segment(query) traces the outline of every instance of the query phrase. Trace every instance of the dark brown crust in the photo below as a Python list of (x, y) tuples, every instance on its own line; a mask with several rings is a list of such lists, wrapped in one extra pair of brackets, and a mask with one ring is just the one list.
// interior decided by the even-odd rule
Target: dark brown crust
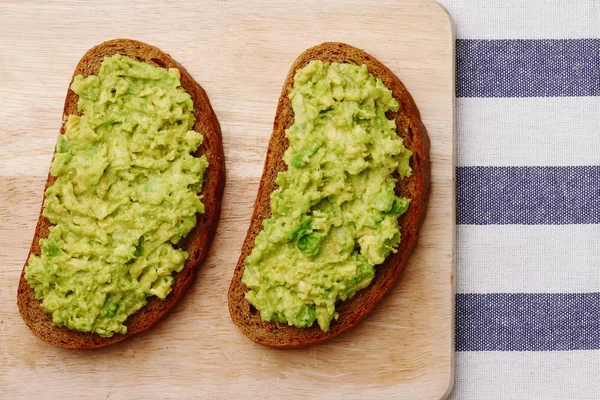
[[(205, 92), (183, 67), (168, 55), (157, 48), (141, 42), (125, 39), (115, 39), (101, 44), (89, 50), (79, 62), (74, 72), (71, 82), (76, 75), (87, 75), (97, 74), (104, 57), (116, 54), (122, 54), (161, 68), (176, 68), (180, 70), (182, 87), (192, 96), (195, 108), (194, 115), (196, 119), (194, 129), (204, 135), (204, 141), (197, 153), (207, 155), (209, 163), (202, 191), (205, 214), (199, 215), (197, 225), (179, 245), (183, 249), (188, 250), (189, 256), (183, 270), (175, 275), (175, 282), (171, 292), (163, 302), (155, 297), (150, 298), (146, 306), (128, 318), (126, 324), (128, 328), (127, 334), (116, 334), (110, 338), (103, 338), (96, 334), (79, 332), (62, 327), (52, 325), (51, 317), (42, 310), (33, 290), (24, 278), (24, 268), (19, 283), (17, 301), (21, 316), (34, 334), (56, 346), (75, 349), (89, 349), (107, 346), (121, 341), (148, 329), (165, 316), (183, 296), (195, 279), (198, 267), (206, 257), (220, 217), (221, 203), (225, 182), (225, 168), (220, 126)], [(32, 254), (40, 255), (39, 239), (47, 237), (50, 223), (39, 211), (40, 215), (27, 261)], [(68, 89), (65, 101), (61, 134), (65, 133), (65, 123), (68, 115), (76, 114), (78, 97), (72, 90)], [(54, 182), (55, 178), (49, 175), (44, 191)]]
[[(400, 80), (387, 68), (373, 57), (359, 49), (342, 43), (328, 42), (309, 49), (300, 55), (293, 64), (284, 84), (279, 101), (272, 134), (251, 222), (229, 289), (229, 308), (232, 320), (247, 337), (260, 344), (278, 348), (293, 348), (309, 346), (325, 341), (356, 325), (382, 298), (392, 288), (393, 284), (404, 268), (417, 242), (418, 231), (425, 217), (430, 187), (429, 140), (418, 110), (411, 96)], [(284, 131), (293, 124), (294, 116), (288, 96), (293, 87), (293, 78), (297, 70), (308, 64), (311, 60), (359, 64), (366, 64), (370, 72), (392, 90), (394, 97), (400, 102), (400, 110), (395, 117), (398, 134), (404, 138), (405, 146), (413, 152), (411, 163), (413, 171), (412, 176), (398, 182), (397, 193), (412, 199), (409, 209), (400, 219), (402, 238), (398, 251), (376, 268), (376, 276), (369, 287), (360, 291), (351, 299), (338, 305), (339, 319), (331, 323), (330, 332), (322, 332), (316, 323), (311, 328), (298, 328), (284, 324), (262, 321), (260, 315), (245, 299), (246, 288), (241, 281), (244, 269), (244, 259), (251, 253), (255, 238), (262, 229), (262, 221), (270, 216), (270, 193), (276, 189), (275, 179), (278, 173), (287, 169), (282, 157), (289, 144)]]

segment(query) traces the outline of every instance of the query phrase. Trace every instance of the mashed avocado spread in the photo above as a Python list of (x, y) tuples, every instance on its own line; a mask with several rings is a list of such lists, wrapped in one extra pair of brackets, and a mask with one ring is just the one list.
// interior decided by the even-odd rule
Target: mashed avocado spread
[(336, 302), (349, 299), (359, 290), (368, 286), (374, 277), (374, 267), (384, 262), (390, 252), (394, 252), (400, 241), (398, 217), (408, 209), (410, 199), (398, 197), (395, 193), (396, 179), (411, 175), (409, 163), (412, 153), (404, 147), (402, 138), (397, 135), (395, 121), (386, 117), (386, 112), (399, 110), (399, 104), (382, 82), (369, 73), (366, 66), (313, 61), (295, 73), (293, 89), (289, 96), (295, 116), (294, 124), (285, 132), (290, 144), (283, 157), (288, 169), (278, 174), (276, 182), (280, 187), (271, 194), (272, 217), (263, 221), (263, 229), (256, 238), (252, 253), (245, 260), (245, 269), (242, 280), (249, 289), (245, 297), (261, 314), (263, 320), (287, 323), (299, 327), (310, 327), (316, 320), (322, 330), (327, 331), (333, 318), (337, 319)]
[(105, 58), (97, 76), (76, 76), (70, 88), (79, 96), (78, 109), (82, 116), (69, 115), (64, 135), (59, 136), (50, 174), (58, 178), (47, 190), (43, 214), (53, 225), (47, 238), (40, 240), (41, 256), (31, 256), (25, 270), (26, 278), (55, 324), (84, 332), (94, 332), (104, 337), (127, 332), (125, 322), (127, 317), (145, 305), (150, 295), (163, 299), (170, 293), (174, 279), (171, 274), (181, 271), (189, 254), (173, 246), (196, 225), (196, 213), (204, 213), (204, 206), (199, 195), (208, 163), (206, 157), (192, 157), (204, 137), (194, 130), (193, 102), (190, 95), (181, 87), (179, 70), (158, 68), (120, 55)]

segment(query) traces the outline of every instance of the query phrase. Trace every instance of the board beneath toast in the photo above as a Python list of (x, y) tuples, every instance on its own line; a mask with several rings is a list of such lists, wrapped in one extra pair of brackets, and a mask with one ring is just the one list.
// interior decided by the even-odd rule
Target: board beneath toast
[[(0, 86), (3, 94), (2, 117), (5, 128), (0, 137), (0, 245), (0, 305), (0, 386), (9, 399), (41, 396), (54, 399), (66, 393), (97, 398), (156, 398), (233, 397), (242, 393), (274, 398), (308, 395), (323, 397), (365, 398), (369, 396), (415, 399), (438, 399), (450, 388), (453, 372), (454, 247), (454, 167), (453, 158), (454, 96), (454, 41), (450, 19), (442, 8), (434, 3), (418, 3), (384, 0), (365, 8), (363, 1), (354, 0), (329, 2), (307, 1), (301, 3), (217, 2), (195, 7), (181, 1), (154, 2), (141, 13), (136, 5), (111, 0), (97, 4), (29, 2), (26, 9), (16, 0), (0, 4), (0, 37), (12, 40), (0, 40)], [(90, 47), (119, 36), (154, 44), (182, 64), (206, 91), (220, 121), (228, 170), (221, 222), (207, 258), (192, 289), (162, 324), (115, 347), (86, 352), (57, 349), (32, 335), (19, 316), (15, 298), (20, 273), (34, 231), (46, 175), (59, 127), (66, 85), (81, 55)], [(357, 328), (319, 346), (289, 351), (267, 349), (248, 340), (231, 321), (227, 306), (227, 291), (252, 212), (281, 87), (293, 61), (303, 50), (325, 41), (341, 41), (368, 51), (399, 77), (415, 99), (431, 140), (432, 191), (427, 215), (416, 250), (405, 273), (393, 290)], [(67, 16), (69, 23), (56, 24)]]

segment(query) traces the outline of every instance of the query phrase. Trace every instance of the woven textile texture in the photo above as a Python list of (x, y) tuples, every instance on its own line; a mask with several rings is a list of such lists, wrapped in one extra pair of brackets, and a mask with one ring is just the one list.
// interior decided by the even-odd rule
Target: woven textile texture
[(456, 310), (456, 379), (451, 399), (600, 399), (600, 1), (519, 1), (515, 0), (495, 1), (441, 0), (452, 16), (456, 26), (457, 168), (457, 287)]

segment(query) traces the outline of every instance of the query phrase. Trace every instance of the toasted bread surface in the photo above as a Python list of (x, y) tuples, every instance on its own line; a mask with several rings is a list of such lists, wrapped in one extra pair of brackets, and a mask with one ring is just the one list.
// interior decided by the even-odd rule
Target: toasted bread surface
[[(205, 214), (198, 214), (196, 227), (176, 246), (187, 251), (189, 256), (181, 272), (174, 274), (174, 283), (171, 292), (164, 301), (152, 296), (143, 308), (128, 318), (125, 324), (128, 329), (126, 334), (116, 334), (111, 337), (105, 338), (93, 333), (84, 333), (53, 325), (51, 316), (43, 311), (40, 305), (40, 301), (35, 298), (34, 291), (25, 279), (25, 269), (23, 269), (18, 287), (17, 302), (21, 316), (34, 334), (52, 344), (60, 347), (76, 349), (88, 349), (102, 347), (116, 343), (148, 329), (165, 316), (183, 296), (195, 279), (198, 267), (206, 257), (220, 217), (221, 203), (225, 182), (225, 168), (220, 126), (205, 92), (183, 67), (167, 54), (157, 48), (141, 42), (127, 39), (115, 39), (101, 44), (92, 48), (81, 58), (74, 71), (64, 103), (63, 122), (60, 133), (64, 135), (66, 121), (69, 115), (78, 114), (77, 107), (78, 96), (69, 88), (75, 76), (80, 75), (87, 76), (97, 74), (104, 57), (116, 54), (121, 54), (161, 68), (177, 68), (180, 72), (181, 85), (190, 94), (193, 101), (195, 122), (193, 129), (204, 136), (204, 140), (197, 152), (196, 156), (203, 155), (207, 157), (209, 166), (205, 174), (202, 192)], [(31, 247), (25, 264), (26, 266), (32, 253), (39, 256), (41, 252), (39, 240), (48, 236), (50, 221), (43, 217), (41, 210)], [(44, 191), (55, 182), (55, 178), (49, 174)]]
[[(400, 80), (386, 67), (372, 56), (361, 50), (343, 43), (327, 42), (306, 50), (294, 62), (286, 78), (279, 100), (272, 133), (251, 221), (232, 279), (228, 295), (230, 313), (232, 320), (247, 337), (259, 344), (277, 348), (292, 348), (310, 346), (332, 338), (356, 325), (388, 293), (406, 265), (417, 241), (419, 229), (424, 219), (429, 195), (430, 183), (429, 139), (417, 108), (410, 94)], [(252, 251), (256, 237), (262, 229), (262, 222), (271, 216), (270, 195), (277, 187), (275, 180), (278, 173), (287, 169), (282, 157), (289, 145), (284, 131), (294, 124), (294, 115), (289, 97), (294, 84), (293, 78), (297, 70), (302, 68), (313, 60), (366, 65), (371, 74), (382, 81), (391, 91), (400, 104), (400, 110), (394, 115), (398, 133), (404, 140), (404, 146), (413, 152), (410, 163), (413, 171), (411, 176), (398, 181), (396, 191), (398, 195), (411, 198), (410, 208), (399, 219), (402, 238), (397, 252), (390, 255), (383, 264), (377, 266), (375, 278), (367, 288), (359, 291), (350, 299), (337, 305), (336, 309), (339, 313), (339, 320), (332, 321), (329, 332), (322, 331), (316, 323), (311, 328), (299, 328), (285, 324), (263, 321), (259, 313), (244, 297), (248, 290), (242, 282), (244, 260)]]

